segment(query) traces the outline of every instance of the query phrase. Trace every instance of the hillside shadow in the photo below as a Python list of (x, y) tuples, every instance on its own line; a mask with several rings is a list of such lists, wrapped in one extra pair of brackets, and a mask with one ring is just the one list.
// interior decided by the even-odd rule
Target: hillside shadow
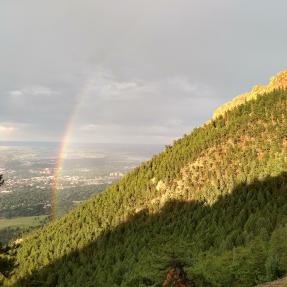
[[(268, 240), (274, 229), (283, 224), (287, 223), (287, 173), (283, 173), (276, 177), (268, 177), (261, 181), (256, 181), (250, 184), (239, 184), (232, 193), (221, 197), (211, 206), (205, 204), (201, 202), (168, 201), (158, 213), (152, 214), (147, 210), (143, 210), (112, 230), (108, 231), (84, 248), (73, 252), (39, 270), (35, 270), (28, 276), (19, 280), (14, 286), (28, 287), (39, 286), (53, 287), (58, 286), (108, 286), (161, 286), (167, 272), (174, 262), (178, 261), (188, 269), (196, 260), (196, 254), (204, 254), (211, 250), (230, 250), (238, 246), (245, 246), (255, 238), (259, 237)], [(190, 278), (189, 286), (211, 286), (204, 278), (195, 278)]]

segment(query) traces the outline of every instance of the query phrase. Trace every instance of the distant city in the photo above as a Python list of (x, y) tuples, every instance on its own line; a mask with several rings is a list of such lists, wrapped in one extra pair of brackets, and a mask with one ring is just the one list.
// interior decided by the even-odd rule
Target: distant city
[[(57, 180), (57, 195), (58, 199), (57, 206), (57, 215), (61, 216), (71, 209), (98, 192), (102, 191), (109, 185), (120, 178), (129, 171), (161, 150), (163, 146), (153, 145), (134, 145), (112, 144), (75, 144), (67, 147), (63, 159), (59, 174), (55, 179), (60, 144), (55, 143), (11, 142), (0, 142), (0, 174), (4, 175), (5, 183), (0, 189), (0, 241), (6, 241), (18, 236), (19, 232), (23, 232), (23, 226), (19, 225), (14, 226), (15, 218), (20, 219), (16, 222), (21, 222), (29, 217), (33, 218), (31, 226), (25, 224), (25, 229), (34, 225), (36, 219), (37, 225), (41, 224), (47, 221), (51, 213), (51, 190), (54, 186), (55, 180)], [(38, 216), (42, 220), (45, 215), (45, 221), (39, 223)], [(10, 220), (13, 224), (13, 227), (9, 225)]]

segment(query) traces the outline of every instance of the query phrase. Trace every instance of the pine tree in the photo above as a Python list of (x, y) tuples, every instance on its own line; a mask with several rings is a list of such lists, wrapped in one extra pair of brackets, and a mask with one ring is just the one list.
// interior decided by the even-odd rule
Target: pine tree
[(1, 187), (4, 183), (3, 175), (1, 173), (0, 175), (0, 185)]

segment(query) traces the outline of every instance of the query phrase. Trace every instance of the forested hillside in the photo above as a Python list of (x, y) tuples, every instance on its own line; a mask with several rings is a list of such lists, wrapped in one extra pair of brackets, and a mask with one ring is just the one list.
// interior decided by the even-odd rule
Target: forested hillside
[(281, 87), (224, 112), (203, 126), (195, 129), (159, 154), (135, 169), (105, 191), (95, 196), (65, 216), (26, 236), (19, 245), (4, 249), (1, 256), (8, 262), (2, 278), (4, 286), (147, 286), (166, 286), (167, 277), (173, 269), (180, 268), (187, 286), (237, 286), (246, 287), (273, 280), (282, 277), (287, 271), (287, 91)]

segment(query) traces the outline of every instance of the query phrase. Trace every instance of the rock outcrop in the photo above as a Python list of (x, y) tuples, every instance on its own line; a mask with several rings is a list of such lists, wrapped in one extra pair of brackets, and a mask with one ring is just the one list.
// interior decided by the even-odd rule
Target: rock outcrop
[(263, 284), (258, 285), (255, 287), (283, 287), (287, 286), (287, 278), (283, 278), (283, 279), (278, 280), (271, 282), (270, 282)]
[(166, 279), (162, 286), (165, 287), (193, 287), (187, 278), (186, 274), (182, 267), (180, 266), (174, 266), (168, 271)]
[(258, 85), (252, 88), (251, 91), (240, 95), (236, 97), (232, 100), (224, 104), (213, 112), (213, 119), (217, 118), (219, 116), (224, 114), (228, 111), (248, 101), (255, 99), (259, 96), (263, 94), (268, 93), (280, 88), (287, 88), (287, 70), (280, 72), (275, 76), (271, 78), (268, 85), (264, 86)]

